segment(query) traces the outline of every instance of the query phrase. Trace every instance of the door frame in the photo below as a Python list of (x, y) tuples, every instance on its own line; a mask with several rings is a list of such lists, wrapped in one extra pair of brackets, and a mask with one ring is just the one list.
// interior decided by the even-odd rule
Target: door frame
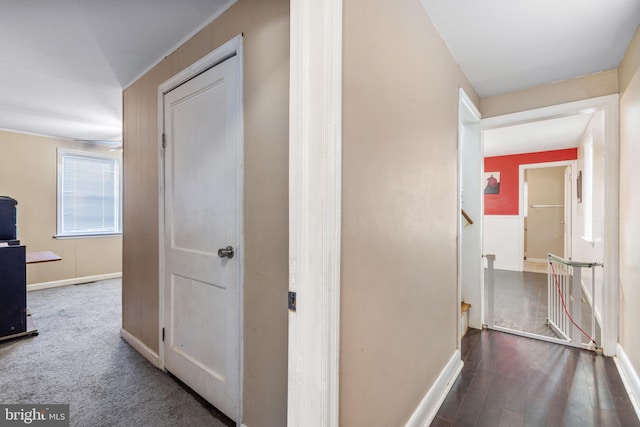
[[(518, 248), (519, 271), (524, 271), (524, 171), (527, 169), (539, 169), (546, 168), (567, 166), (571, 167), (572, 180), (576, 175), (577, 165), (577, 160), (565, 160), (563, 161), (559, 161), (519, 165), (519, 212), (518, 219), (519, 223)], [(571, 186), (571, 191), (572, 195), (571, 200), (571, 216), (570, 214), (572, 228), (571, 237), (573, 240), (573, 223), (575, 222), (576, 208), (576, 201), (573, 195), (575, 190), (573, 186)], [(567, 208), (565, 205), (565, 211)]]
[(579, 113), (589, 113), (602, 112), (604, 117), (605, 161), (605, 191), (604, 233), (606, 237), (604, 245), (604, 263), (605, 267), (604, 276), (605, 289), (604, 302), (604, 327), (602, 331), (604, 355), (609, 356), (615, 356), (617, 351), (619, 307), (619, 224), (618, 218), (619, 202), (619, 94), (613, 94), (600, 97), (592, 98), (519, 112), (483, 119), (483, 130), (493, 129), (508, 126), (573, 115)]
[(242, 422), (243, 404), (244, 349), (243, 342), (244, 295), (244, 213), (243, 209), (244, 203), (243, 167), (244, 160), (243, 151), (244, 142), (243, 107), (243, 42), (242, 35), (238, 35), (158, 86), (157, 94), (158, 98), (158, 176), (159, 204), (158, 208), (159, 216), (159, 320), (158, 335), (159, 349), (158, 368), (165, 370), (165, 359), (163, 339), (165, 300), (164, 295), (166, 284), (164, 279), (165, 269), (165, 205), (165, 175), (163, 137), (164, 131), (164, 96), (173, 89), (233, 56), (238, 58), (237, 76), (240, 87), (240, 99), (237, 112), (240, 140), (238, 160), (238, 174), (239, 202), (238, 211), (239, 245), (241, 249), (237, 252), (239, 304), (238, 310), (239, 334), (237, 338), (239, 343), (239, 369), (237, 405), (237, 421), (240, 426)]
[[(481, 118), (481, 113), (463, 88), (459, 88), (458, 131), (458, 157), (457, 161), (458, 175), (458, 185), (457, 210), (458, 214), (457, 229), (457, 303), (456, 308), (458, 329), (457, 336), (458, 349), (460, 348), (462, 336), (460, 329), (461, 318), (459, 314), (462, 301), (462, 232), (464, 219), (461, 213), (462, 205), (464, 162), (464, 146), (467, 142), (465, 135), (469, 133), (472, 126), (477, 127), (478, 134), (477, 139), (480, 144), (478, 161), (480, 168), (480, 173), (477, 178), (479, 183), (482, 183), (483, 159), (483, 148)], [(484, 199), (481, 195), (479, 208), (480, 214), (477, 218), (473, 218), (475, 224), (479, 227), (480, 237), (476, 255), (480, 260), (478, 299), (466, 301), (478, 310), (477, 321), (475, 325), (470, 320), (470, 326), (481, 327), (484, 317), (484, 280), (482, 254), (483, 256), (483, 231)]]
[(296, 293), (295, 310), (289, 310), (288, 389), (287, 422), (288, 426), (339, 427), (340, 293), (341, 225), (342, 81), (342, 0), (290, 0), (290, 89), (289, 122), (289, 291)]

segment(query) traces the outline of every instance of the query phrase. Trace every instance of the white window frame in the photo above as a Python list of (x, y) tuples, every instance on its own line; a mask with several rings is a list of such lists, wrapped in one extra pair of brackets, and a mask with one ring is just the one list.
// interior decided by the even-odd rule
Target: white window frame
[(595, 241), (593, 226), (593, 190), (594, 160), (594, 142), (592, 133), (590, 132), (584, 143), (583, 168), (583, 172), (582, 181), (583, 185), (582, 192), (583, 214), (583, 231), (582, 238), (593, 245)]
[[(97, 153), (66, 149), (57, 149), (57, 156), (58, 163), (57, 168), (57, 228), (55, 238), (77, 238), (88, 237), (117, 236), (122, 234), (122, 195), (121, 164), (120, 159), (116, 157)], [(64, 178), (64, 158), (70, 156), (94, 160), (113, 162), (115, 175), (114, 190), (116, 193), (115, 222), (113, 231), (95, 230), (90, 230), (75, 232), (70, 232), (65, 230), (63, 210)]]

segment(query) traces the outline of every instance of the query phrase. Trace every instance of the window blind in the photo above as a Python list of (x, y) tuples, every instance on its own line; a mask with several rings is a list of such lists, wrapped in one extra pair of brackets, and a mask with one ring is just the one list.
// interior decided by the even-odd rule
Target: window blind
[(114, 158), (80, 154), (73, 152), (62, 152), (61, 157), (58, 200), (59, 206), (59, 224), (58, 235), (107, 234), (120, 233), (120, 210), (119, 169), (118, 160)]

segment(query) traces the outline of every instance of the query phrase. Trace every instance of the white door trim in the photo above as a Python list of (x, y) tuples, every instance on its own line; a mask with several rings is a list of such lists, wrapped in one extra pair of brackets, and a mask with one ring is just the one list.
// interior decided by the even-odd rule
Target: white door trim
[[(456, 341), (460, 350), (462, 337), (460, 323), (462, 320), (459, 314), (462, 301), (462, 232), (464, 220), (461, 214), (462, 205), (463, 179), (463, 172), (464, 142), (465, 128), (469, 129), (468, 125), (473, 124), (480, 123), (481, 119), (481, 114), (471, 99), (463, 88), (459, 88), (458, 129), (458, 155), (457, 164), (458, 172), (457, 176), (458, 182), (457, 209), (458, 214), (457, 233), (457, 278), (458, 294), (457, 303), (455, 309), (457, 314), (458, 332), (458, 336)], [(472, 303), (479, 314), (480, 324), (484, 318), (484, 302), (483, 287), (484, 275), (483, 271), (479, 271), (480, 280), (479, 284), (480, 288), (479, 296), (479, 300)], [(477, 253), (479, 257), (483, 255), (482, 240), (483, 226), (484, 198), (480, 196), (480, 215), (474, 219), (476, 226), (480, 228), (480, 246)], [(479, 150), (480, 156), (478, 162), (483, 163), (482, 131), (480, 130), (479, 140), (481, 146)], [(482, 164), (480, 170), (484, 170)], [(479, 181), (482, 176), (478, 176)]]
[[(572, 175), (574, 178), (576, 176), (577, 164), (577, 160), (566, 160), (562, 161), (558, 161), (529, 164), (519, 164), (519, 210), (518, 219), (519, 223), (518, 246), (519, 271), (524, 271), (524, 173), (525, 169), (531, 169), (555, 167), (570, 166)], [(573, 217), (575, 214), (576, 210), (575, 206), (576, 202), (574, 197), (572, 197), (571, 216), (572, 223), (575, 222)]]
[(289, 290), (297, 293), (297, 311), (289, 312), (288, 411), (288, 427), (339, 427), (339, 343), (341, 228), (341, 144), (342, 102), (342, 0), (291, 0), (290, 28), (289, 193)]
[[(160, 85), (157, 92), (158, 106), (158, 152), (159, 218), (159, 326), (158, 330), (159, 350), (158, 367), (163, 370), (165, 366), (164, 360), (163, 329), (165, 322), (164, 315), (165, 301), (164, 297), (165, 283), (164, 278), (165, 270), (164, 255), (165, 239), (165, 217), (164, 213), (165, 195), (165, 179), (163, 143), (164, 123), (164, 95), (178, 86), (228, 58), (234, 55), (238, 57), (238, 65), (237, 70), (240, 87), (240, 99), (242, 99), (243, 75), (243, 62), (242, 35), (238, 35), (169, 79)], [(238, 424), (242, 422), (243, 407), (242, 403), (243, 389), (244, 359), (243, 333), (244, 299), (244, 257), (243, 196), (244, 192), (243, 177), (243, 143), (241, 143), (239, 156), (240, 166), (238, 187), (240, 191), (238, 215), (238, 222), (240, 230), (239, 242), (242, 246), (242, 250), (238, 251), (238, 262), (240, 266), (238, 274), (239, 296), (239, 326), (240, 372), (238, 386), (238, 412), (237, 416)], [(242, 101), (238, 106), (238, 121), (240, 140), (244, 142), (243, 108)]]
[(480, 112), (466, 92), (463, 88), (459, 88), (459, 101), (464, 104), (465, 108), (467, 108), (474, 117), (474, 119), (481, 120), (481, 114)]
[(483, 120), (483, 130), (491, 129), (532, 122), (582, 113), (590, 113), (603, 110), (605, 119), (605, 189), (604, 236), (605, 234), (604, 275), (605, 283), (603, 345), (605, 355), (614, 356), (617, 350), (619, 307), (619, 224), (618, 218), (619, 198), (619, 94), (605, 96), (494, 117)]

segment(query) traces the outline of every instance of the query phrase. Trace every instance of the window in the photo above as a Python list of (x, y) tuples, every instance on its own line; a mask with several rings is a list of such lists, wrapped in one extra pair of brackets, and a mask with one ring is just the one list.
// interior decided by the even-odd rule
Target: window
[(121, 233), (121, 202), (120, 179), (120, 164), (117, 158), (95, 154), (66, 150), (58, 150), (58, 204), (57, 237), (88, 236), (117, 234)]
[(583, 183), (584, 187), (582, 191), (584, 228), (583, 231), (583, 238), (590, 242), (594, 242), (593, 229), (593, 181), (594, 169), (593, 146), (593, 138), (590, 134), (584, 145), (584, 166)]

